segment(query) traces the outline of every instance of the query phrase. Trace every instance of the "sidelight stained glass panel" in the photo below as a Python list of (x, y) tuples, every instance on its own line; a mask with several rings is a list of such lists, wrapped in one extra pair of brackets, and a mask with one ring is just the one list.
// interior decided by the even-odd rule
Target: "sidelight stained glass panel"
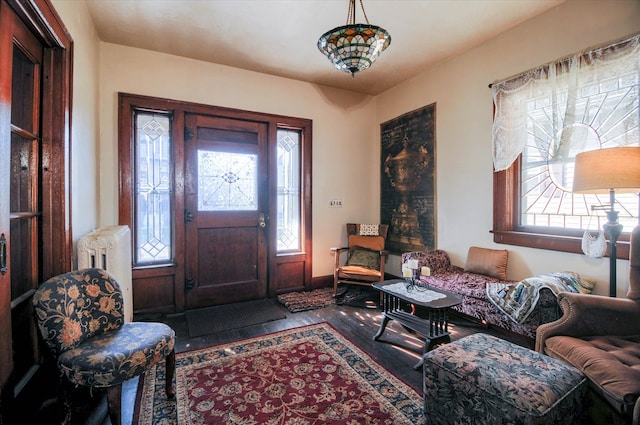
[(172, 190), (171, 177), (172, 170), (171, 161), (171, 120), (169, 115), (145, 112), (136, 112), (135, 123), (135, 150), (135, 221), (135, 242), (134, 263), (138, 265), (165, 263), (171, 261), (172, 249), (172, 220), (173, 222), (171, 195)]
[(300, 183), (301, 179), (300, 152), (301, 137), (299, 131), (283, 129), (278, 129), (277, 135), (277, 251), (297, 251), (301, 249), (301, 201), (300, 196), (301, 192)]
[(257, 166), (258, 156), (253, 154), (234, 153), (198, 150), (198, 211), (256, 211), (258, 207), (257, 175), (258, 170)]

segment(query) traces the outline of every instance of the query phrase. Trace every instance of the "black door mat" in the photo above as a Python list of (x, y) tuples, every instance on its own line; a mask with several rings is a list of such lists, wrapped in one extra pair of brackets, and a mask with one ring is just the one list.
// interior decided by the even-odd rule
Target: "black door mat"
[(282, 308), (275, 300), (269, 299), (214, 306), (191, 310), (187, 310), (185, 314), (189, 336), (196, 337), (239, 328), (255, 325), (286, 318), (286, 316)]

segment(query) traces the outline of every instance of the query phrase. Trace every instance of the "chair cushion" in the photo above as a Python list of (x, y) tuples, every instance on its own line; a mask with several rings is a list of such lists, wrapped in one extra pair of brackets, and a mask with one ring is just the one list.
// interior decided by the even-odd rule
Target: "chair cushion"
[(92, 387), (109, 387), (123, 382), (141, 374), (151, 366), (162, 360), (173, 350), (175, 341), (175, 333), (172, 328), (162, 323), (131, 322), (126, 323), (119, 329), (101, 334), (85, 341), (74, 348), (62, 353), (58, 358), (58, 364), (61, 371), (69, 381), (75, 384)]
[(87, 339), (91, 339), (94, 335), (120, 328), (124, 322), (123, 305), (123, 297), (118, 284), (108, 272), (95, 268), (74, 271), (53, 277), (42, 284), (34, 296), (33, 303), (41, 334), (45, 342), (54, 352), (56, 356), (63, 352), (80, 344)]
[(616, 410), (624, 415), (631, 415), (635, 402), (640, 395), (640, 336), (628, 336), (623, 338), (616, 336), (603, 336), (578, 338), (566, 336), (554, 336), (545, 340), (545, 352), (551, 356), (572, 365), (580, 370), (589, 378), (592, 388), (609, 402)]
[(353, 235), (349, 235), (348, 240), (348, 246), (351, 248), (358, 247), (362, 247), (367, 248), (373, 250), (380, 251), (384, 250), (385, 244), (385, 239), (381, 236), (369, 236)]
[(365, 267), (371, 269), (380, 269), (380, 252), (369, 249), (361, 247), (355, 247), (351, 252), (347, 261), (345, 265), (352, 266), (360, 266)]
[(360, 266), (343, 266), (338, 269), (338, 277), (341, 278), (352, 279), (357, 280), (376, 281), (380, 280), (380, 271)]

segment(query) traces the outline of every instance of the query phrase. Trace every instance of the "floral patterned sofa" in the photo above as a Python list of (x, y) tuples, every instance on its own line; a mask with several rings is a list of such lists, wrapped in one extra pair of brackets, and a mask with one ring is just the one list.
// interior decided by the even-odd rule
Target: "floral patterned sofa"
[[(469, 257), (465, 269), (451, 264), (448, 254), (443, 250), (436, 249), (431, 251), (406, 252), (402, 254), (402, 262), (406, 263), (410, 260), (418, 260), (418, 270), (425, 266), (430, 268), (430, 276), (420, 276), (420, 280), (425, 282), (433, 287), (448, 291), (461, 296), (463, 303), (452, 308), (458, 312), (470, 317), (487, 325), (494, 326), (521, 335), (529, 339), (533, 348), (537, 329), (539, 325), (557, 320), (561, 314), (557, 301), (557, 297), (551, 289), (543, 288), (539, 291), (537, 302), (534, 309), (523, 323), (517, 323), (506, 314), (495, 306), (488, 298), (486, 289), (488, 283), (514, 284), (519, 282), (506, 279), (506, 257), (503, 262), (502, 278), (495, 277), (496, 273), (488, 270), (495, 269), (495, 265), (487, 265), (487, 267), (469, 267)], [(493, 262), (496, 256), (492, 253), (483, 258), (487, 261)], [(483, 249), (485, 254), (490, 251), (497, 253), (506, 253), (506, 250), (489, 250)], [(468, 271), (476, 269), (484, 273)]]

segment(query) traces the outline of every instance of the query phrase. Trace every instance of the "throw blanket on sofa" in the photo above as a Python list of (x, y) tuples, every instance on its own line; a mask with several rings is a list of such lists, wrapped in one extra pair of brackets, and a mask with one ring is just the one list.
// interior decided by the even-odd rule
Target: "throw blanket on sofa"
[(570, 272), (563, 272), (561, 273), (552, 273), (531, 277), (515, 283), (507, 283), (489, 282), (486, 286), (486, 293), (489, 300), (501, 311), (509, 317), (515, 322), (521, 324), (526, 320), (534, 309), (539, 299), (539, 293), (542, 288), (549, 288), (556, 296), (561, 292), (572, 292), (591, 293), (592, 289), (595, 284), (589, 280), (583, 279), (576, 273)]

